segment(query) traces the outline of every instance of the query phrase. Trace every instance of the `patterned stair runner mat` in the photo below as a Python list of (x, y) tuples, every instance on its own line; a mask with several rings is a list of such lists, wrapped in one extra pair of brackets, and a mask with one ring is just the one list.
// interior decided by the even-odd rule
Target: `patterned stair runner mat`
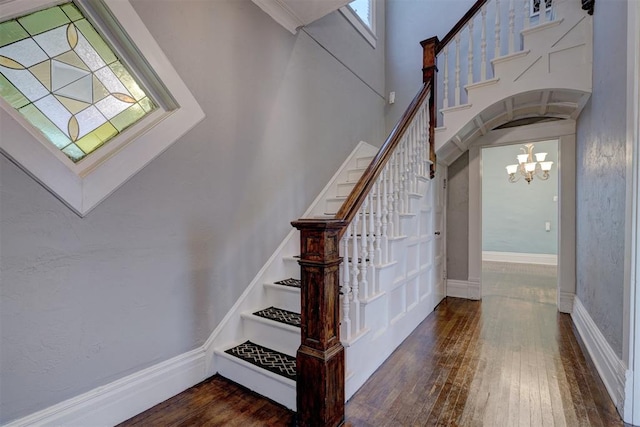
[(296, 381), (296, 361), (295, 357), (258, 345), (250, 341), (246, 342), (225, 351), (227, 353), (259, 367), (293, 380)]
[(253, 313), (254, 315), (273, 320), (282, 323), (294, 326), (299, 328), (301, 324), (301, 314), (278, 308), (272, 306), (268, 308)]
[(290, 278), (288, 279), (287, 279), (275, 282), (275, 284), (278, 284), (286, 286), (301, 288), (301, 280), (299, 279)]

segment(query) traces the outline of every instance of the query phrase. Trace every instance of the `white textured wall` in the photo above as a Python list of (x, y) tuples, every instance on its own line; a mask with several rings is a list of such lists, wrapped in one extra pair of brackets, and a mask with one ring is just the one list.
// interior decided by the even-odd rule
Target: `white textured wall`
[(577, 214), (576, 222), (577, 242), (577, 294), (596, 324), (618, 356), (622, 358), (624, 264), (626, 133), (626, 40), (627, 4), (626, 0), (595, 3), (594, 24), (593, 95), (578, 120), (577, 131)]
[[(15, 165), (0, 155), (1, 315), (0, 372), (0, 425), (201, 346), (290, 229), (289, 221), (300, 216), (359, 140), (379, 144), (383, 138), (384, 100), (375, 92), (384, 87), (384, 42), (374, 51), (339, 13), (334, 13), (307, 28), (332, 54), (303, 32), (293, 36), (249, 0), (133, 0), (134, 7), (203, 108), (207, 118), (101, 204), (82, 220)], [(27, 139), (31, 136), (4, 113), (0, 113), (1, 138)], [(384, 8), (379, 13), (379, 37), (384, 40)]]
[[(509, 183), (505, 165), (517, 163), (516, 155), (524, 153), (521, 150), (522, 144), (482, 149), (482, 251), (548, 254), (557, 254), (558, 238), (558, 202), (552, 199), (558, 195), (558, 144), (556, 140), (534, 143), (534, 153), (547, 152), (547, 161), (554, 161), (549, 177), (545, 182), (537, 177), (528, 185), (522, 176), (517, 183)], [(551, 231), (545, 231), (545, 224), (550, 221)]]

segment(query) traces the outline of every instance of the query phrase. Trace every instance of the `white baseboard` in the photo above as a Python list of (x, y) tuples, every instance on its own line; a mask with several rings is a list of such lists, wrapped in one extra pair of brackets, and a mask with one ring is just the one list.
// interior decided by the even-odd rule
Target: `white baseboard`
[(621, 412), (624, 405), (625, 395), (625, 383), (626, 369), (623, 362), (619, 359), (577, 296), (574, 300), (572, 318), (575, 326), (613, 402), (616, 407)]
[(447, 286), (446, 295), (452, 297), (462, 298), (474, 300), (481, 300), (480, 289), (480, 282), (447, 279)]
[(485, 261), (503, 262), (516, 263), (535, 264), (544, 265), (557, 265), (557, 255), (555, 254), (518, 253), (509, 252), (482, 251), (482, 260)]
[(574, 306), (575, 294), (561, 291), (559, 294), (558, 305), (558, 310), (563, 313), (567, 313), (569, 314), (573, 313)]
[(112, 426), (122, 422), (189, 388), (205, 379), (205, 353), (203, 347), (196, 349), (155, 365), (103, 386), (98, 387), (90, 391), (9, 423), (4, 427), (41, 426)]

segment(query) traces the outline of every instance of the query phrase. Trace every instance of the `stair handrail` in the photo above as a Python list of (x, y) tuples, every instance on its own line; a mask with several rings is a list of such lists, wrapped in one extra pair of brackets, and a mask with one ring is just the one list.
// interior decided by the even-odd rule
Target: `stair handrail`
[(432, 81), (428, 81), (423, 84), (422, 88), (417, 94), (396, 124), (379, 150), (365, 170), (344, 202), (334, 217), (335, 220), (344, 221), (347, 225), (351, 222), (363, 203), (365, 198), (387, 163), (402, 139), (417, 113), (420, 107), (431, 93), (432, 85)]
[(474, 18), (481, 9), (489, 0), (477, 0), (465, 14), (437, 44), (436, 43), (435, 54), (438, 55), (442, 49), (452, 41), (458, 33), (462, 31), (467, 25), (470, 20)]

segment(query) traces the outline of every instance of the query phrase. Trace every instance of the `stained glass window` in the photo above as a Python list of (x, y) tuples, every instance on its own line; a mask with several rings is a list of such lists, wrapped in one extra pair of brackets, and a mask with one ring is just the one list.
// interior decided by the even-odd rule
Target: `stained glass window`
[(0, 96), (21, 114), (45, 136), (47, 140), (76, 163), (155, 109), (156, 105), (144, 91), (108, 45), (73, 3), (65, 3), (18, 18), (0, 23)]

